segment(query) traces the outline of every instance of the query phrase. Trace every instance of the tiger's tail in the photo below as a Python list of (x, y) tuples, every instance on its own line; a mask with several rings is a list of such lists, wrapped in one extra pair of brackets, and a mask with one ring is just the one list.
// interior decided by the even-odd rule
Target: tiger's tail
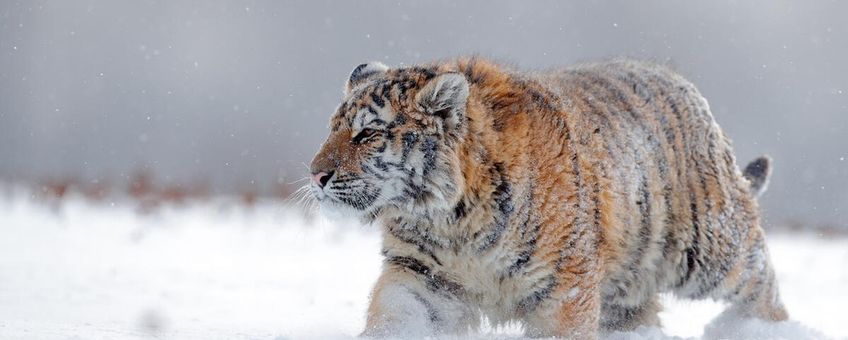
[(757, 158), (748, 164), (743, 171), (743, 175), (750, 183), (750, 190), (754, 197), (759, 197), (766, 191), (770, 178), (772, 170), (772, 160), (768, 155), (764, 155)]

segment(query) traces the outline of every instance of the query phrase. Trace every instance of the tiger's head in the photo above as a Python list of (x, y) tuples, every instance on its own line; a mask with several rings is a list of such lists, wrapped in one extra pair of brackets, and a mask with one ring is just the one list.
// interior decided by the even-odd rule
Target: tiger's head
[(434, 67), (412, 67), (391, 69), (377, 61), (356, 66), (345, 85), (343, 100), (330, 120), (330, 133), (311, 163), (310, 169), (312, 177), (310, 188), (323, 213), (359, 218), (364, 221), (372, 221), (387, 209), (410, 214), (428, 214), (451, 209), (458, 200), (463, 183), (459, 158), (459, 145), (467, 132), (466, 109), (469, 93), (469, 85), (464, 75), (456, 72), (440, 72)]

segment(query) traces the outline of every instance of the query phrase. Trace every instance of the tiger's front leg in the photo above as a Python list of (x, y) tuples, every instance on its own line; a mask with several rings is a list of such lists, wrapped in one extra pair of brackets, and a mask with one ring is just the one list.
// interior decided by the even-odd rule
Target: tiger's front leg
[(477, 327), (479, 322), (479, 315), (463, 301), (448, 283), (442, 282), (438, 276), (427, 273), (417, 273), (404, 266), (388, 264), (373, 289), (367, 315), (366, 328), (362, 335), (370, 337), (426, 336), (443, 333), (458, 334)]
[[(525, 315), (528, 335), (536, 337), (554, 337), (572, 339), (597, 339), (599, 335), (601, 304), (600, 282), (602, 278), (602, 272), (598, 251), (592, 238), (577, 236), (565, 252), (559, 252), (562, 260), (550, 277), (553, 281), (540, 283), (535, 291), (519, 303), (519, 313)], [(549, 249), (562, 249), (557, 246)]]
[(527, 325), (527, 335), (535, 337), (557, 337), (571, 339), (597, 339), (599, 332), (600, 298), (600, 293), (597, 286), (567, 285), (558, 290), (548, 299), (540, 303), (539, 307), (526, 317)]

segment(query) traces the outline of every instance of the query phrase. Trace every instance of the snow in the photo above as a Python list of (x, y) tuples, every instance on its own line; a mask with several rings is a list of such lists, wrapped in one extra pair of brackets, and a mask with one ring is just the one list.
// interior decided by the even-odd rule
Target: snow
[[(374, 228), (353, 223), (308, 219), (291, 209), (266, 201), (247, 209), (220, 199), (140, 216), (130, 204), (94, 204), (75, 198), (53, 206), (18, 196), (0, 197), (0, 339), (131, 339), (155, 337), (165, 339), (350, 339), (362, 331), (369, 290), (380, 270), (379, 237)], [(815, 339), (848, 337), (844, 307), (848, 302), (848, 265), (848, 239), (799, 234), (773, 234), (769, 240), (784, 300), (794, 320), (775, 324), (752, 320), (740, 320), (722, 312), (722, 304), (711, 302), (681, 302), (665, 296), (664, 328), (641, 328), (634, 332), (609, 334), (610, 339), (728, 338), (747, 339)], [(520, 325), (488, 326), (470, 338), (520, 338)]]

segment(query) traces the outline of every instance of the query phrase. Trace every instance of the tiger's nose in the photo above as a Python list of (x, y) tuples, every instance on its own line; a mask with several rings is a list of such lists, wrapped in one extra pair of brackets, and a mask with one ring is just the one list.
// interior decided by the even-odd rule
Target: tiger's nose
[(312, 174), (312, 178), (315, 183), (321, 188), (325, 187), (326, 185), (332, 177), (334, 173), (334, 171), (325, 172), (323, 171), (319, 171), (321, 172), (314, 173)]

